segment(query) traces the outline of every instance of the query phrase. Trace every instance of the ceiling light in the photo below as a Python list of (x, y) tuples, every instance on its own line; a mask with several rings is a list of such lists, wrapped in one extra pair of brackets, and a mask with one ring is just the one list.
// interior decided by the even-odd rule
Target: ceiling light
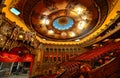
[(75, 41), (78, 42), (76, 41), (80, 41), (80, 39), (76, 39)]
[(78, 7), (76, 11), (77, 11), (77, 14), (82, 14), (83, 10), (82, 8)]
[(45, 40), (47, 39), (42, 39)]
[(78, 29), (82, 30), (85, 26), (86, 25), (86, 21), (80, 21), (78, 24)]
[(43, 18), (42, 23), (42, 24), (49, 25), (49, 21), (50, 22), (48, 18)]
[(19, 36), (20, 39), (23, 39), (23, 35), (21, 33)]
[(73, 32), (69, 32), (69, 35), (72, 37), (74, 37), (76, 34), (72, 31)]
[(20, 15), (20, 12), (15, 8), (11, 8), (10, 10), (13, 14), (18, 15)]
[(54, 31), (52, 30), (48, 30), (48, 34), (54, 34)]
[(62, 32), (61, 35), (62, 38), (66, 38), (67, 37), (67, 33), (66, 32)]

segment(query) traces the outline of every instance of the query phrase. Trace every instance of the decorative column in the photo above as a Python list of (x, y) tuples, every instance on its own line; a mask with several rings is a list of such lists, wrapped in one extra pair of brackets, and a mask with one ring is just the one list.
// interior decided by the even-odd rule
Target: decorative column
[(56, 51), (56, 60), (58, 63), (58, 48)]
[(60, 49), (60, 57), (62, 63), (62, 49)]
[(42, 64), (43, 60), (43, 53), (44, 51), (42, 47), (40, 45), (40, 47), (35, 49), (34, 52), (35, 50), (35, 56), (34, 60), (33, 71), (35, 72), (31, 72), (34, 74), (32, 76), (36, 75), (40, 75), (41, 73)]
[(68, 50), (69, 55), (69, 59), (67, 60), (69, 60), (71, 55), (70, 48)]
[(54, 62), (54, 55), (55, 57), (54, 48), (52, 51), (52, 62)]

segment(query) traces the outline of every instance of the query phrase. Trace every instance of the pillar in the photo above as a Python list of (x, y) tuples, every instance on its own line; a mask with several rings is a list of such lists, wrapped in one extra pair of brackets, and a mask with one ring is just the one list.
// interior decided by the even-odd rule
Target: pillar
[(35, 51), (35, 55), (33, 68), (32, 70), (33, 72), (32, 71), (32, 76), (36, 75), (40, 75), (41, 73), (42, 64), (43, 60), (43, 50), (39, 48), (38, 48), (33, 51)]

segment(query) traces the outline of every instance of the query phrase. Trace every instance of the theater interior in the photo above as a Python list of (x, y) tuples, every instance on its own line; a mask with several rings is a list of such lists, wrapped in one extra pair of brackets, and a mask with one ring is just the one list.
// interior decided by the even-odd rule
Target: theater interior
[(120, 0), (0, 0), (0, 78), (120, 78)]

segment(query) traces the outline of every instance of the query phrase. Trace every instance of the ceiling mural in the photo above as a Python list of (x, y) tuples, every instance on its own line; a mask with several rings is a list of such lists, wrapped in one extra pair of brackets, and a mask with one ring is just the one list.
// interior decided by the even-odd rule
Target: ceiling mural
[(94, 2), (90, 0), (85, 1), (81, 0), (76, 1), (70, 0), (45, 0), (43, 1), (41, 0), (34, 6), (30, 12), (29, 19), (30, 17), (29, 23), (29, 27), (30, 25), (32, 29), (37, 32), (40, 37), (50, 40), (57, 40), (61, 41), (68, 40), (75, 40), (77, 38), (81, 38), (83, 37), (91, 31), (92, 31), (92, 29), (96, 27), (99, 22), (98, 21), (100, 18), (99, 6), (96, 5), (95, 2)]
[[(87, 3), (83, 3), (79, 1), (75, 2), (76, 1), (68, 0), (70, 1), (63, 0), (59, 2), (60, 1), (53, 1), (45, 0), (40, 2), (33, 8), (31, 16), (31, 23), (33, 28), (42, 36), (46, 38), (54, 39), (59, 40), (71, 39), (74, 38), (82, 36), (82, 35), (87, 33), (95, 26), (97, 22), (99, 17), (98, 12), (98, 7), (94, 6), (96, 5), (91, 5), (94, 3), (90, 2), (92, 3), (88, 6), (84, 5)], [(87, 8), (90, 7), (95, 7), (91, 9), (89, 9)], [(40, 8), (41, 7), (43, 8)]]

